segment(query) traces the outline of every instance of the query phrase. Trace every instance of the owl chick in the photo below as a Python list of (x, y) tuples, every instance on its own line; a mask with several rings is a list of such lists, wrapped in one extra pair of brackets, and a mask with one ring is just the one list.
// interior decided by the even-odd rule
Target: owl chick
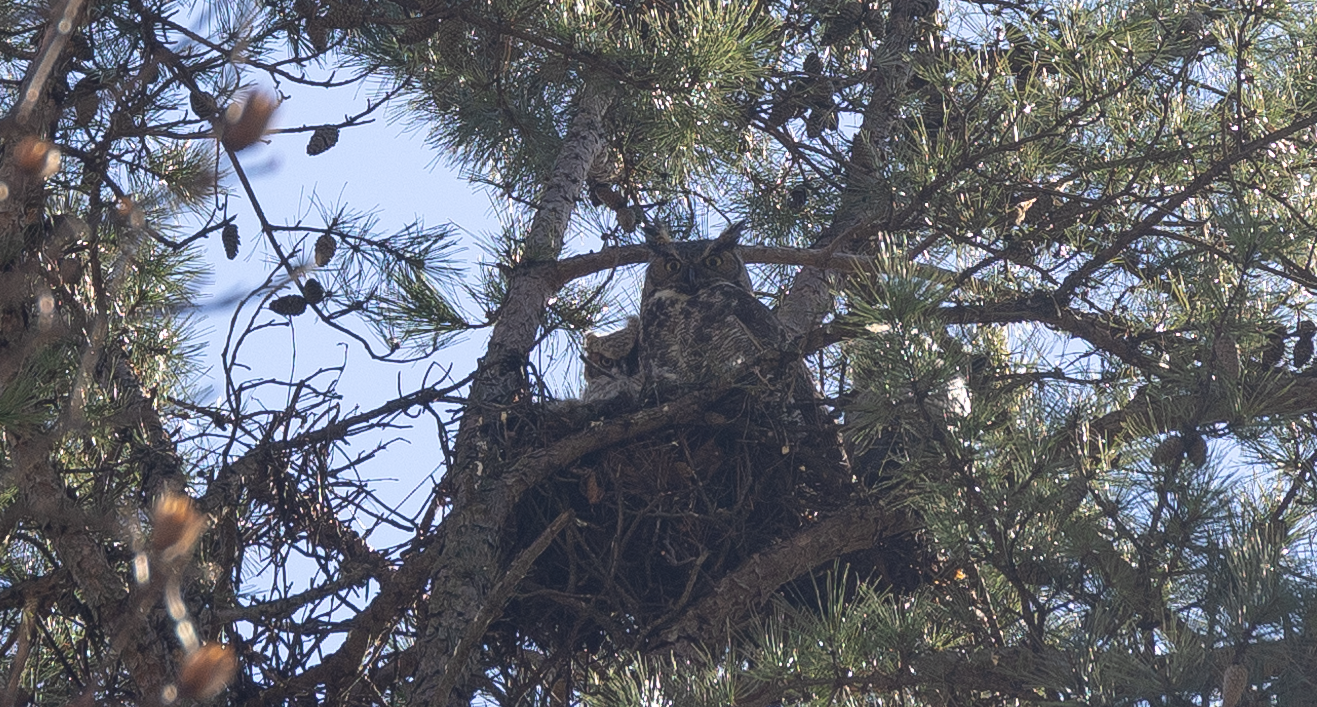
[(583, 348), (583, 374), (587, 384), (581, 398), (586, 401), (603, 401), (625, 396), (632, 397), (639, 392), (641, 379), (639, 374), (637, 342), (639, 331), (639, 320), (635, 317), (629, 317), (624, 328), (608, 334), (600, 335), (593, 333), (586, 333)]
[(712, 382), (728, 382), (733, 377), (752, 374), (745, 366), (768, 349), (780, 347), (786, 340), (785, 331), (772, 311), (754, 295), (748, 271), (737, 247), (743, 224), (732, 225), (715, 240), (673, 242), (665, 227), (647, 229), (648, 243), (653, 253), (647, 269), (640, 303), (639, 367), (648, 387), (659, 389), (691, 388)]

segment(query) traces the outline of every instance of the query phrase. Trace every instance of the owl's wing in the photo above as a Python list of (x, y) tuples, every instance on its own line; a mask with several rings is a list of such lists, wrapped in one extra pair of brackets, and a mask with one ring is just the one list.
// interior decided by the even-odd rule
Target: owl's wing
[[(722, 290), (717, 296), (721, 307), (726, 308), (726, 315), (745, 339), (752, 342), (755, 353), (759, 356), (771, 349), (779, 350), (785, 357), (790, 353), (783, 349), (789, 340), (789, 336), (775, 313), (752, 294), (737, 286), (721, 286), (711, 289), (715, 292)], [(787, 395), (797, 401), (808, 400), (817, 396), (817, 391), (803, 361), (785, 359), (764, 362), (760, 372), (785, 383)], [(783, 366), (778, 370), (772, 370), (774, 366)]]
[(761, 350), (778, 347), (786, 342), (786, 332), (776, 314), (751, 293), (738, 286), (729, 284), (713, 288), (728, 306), (727, 314), (744, 327), (746, 333), (754, 337)]

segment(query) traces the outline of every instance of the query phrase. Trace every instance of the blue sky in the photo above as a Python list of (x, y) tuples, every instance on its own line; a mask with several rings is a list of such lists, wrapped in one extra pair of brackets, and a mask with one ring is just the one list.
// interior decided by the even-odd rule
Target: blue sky
[[(394, 231), (419, 218), (427, 225), (454, 224), (463, 230), (463, 250), (458, 253), (473, 278), (476, 264), (483, 256), (476, 239), (499, 228), (489, 196), (458, 177), (424, 142), (424, 134), (387, 120), (387, 112), (379, 111), (374, 123), (343, 130), (335, 148), (313, 158), (304, 152), (308, 133), (273, 134), (268, 145), (257, 145), (239, 154), (268, 218), (275, 224), (320, 223), (314, 200), (378, 213), (381, 234)], [(366, 410), (421, 385), (427, 374), (434, 381), (433, 364), (451, 368), (458, 379), (471, 370), (483, 347), (484, 333), (471, 334), (426, 362), (411, 364), (383, 364), (373, 361), (362, 348), (308, 313), (292, 319), (293, 326), (265, 329), (244, 345), (241, 361), (252, 367), (247, 377), (300, 378), (324, 366), (347, 365), (337, 389), (343, 396), (344, 414), (355, 406)], [(411, 509), (422, 502), (441, 457), (432, 421), (421, 417), (411, 431), (393, 431), (389, 437), (404, 439), (364, 468), (364, 476), (378, 479), (377, 490), (386, 501), (398, 502), (419, 488), (408, 505)], [(230, 210), (236, 214), (243, 243), (237, 260), (227, 261), (217, 235), (205, 244), (206, 259), (215, 271), (208, 291), (220, 297), (260, 287), (272, 267), (273, 256), (236, 178), (231, 178)], [(286, 86), (280, 88), (293, 96), (275, 112), (274, 128), (332, 123), (363, 110), (373, 95), (368, 88), (310, 89)], [(236, 305), (205, 309), (206, 366), (200, 387), (210, 386), (207, 403), (224, 394), (220, 354)], [(258, 322), (281, 319), (264, 309), (257, 316)], [(282, 407), (284, 400), (264, 398), (271, 407)], [(359, 440), (353, 450), (364, 453), (370, 449)], [(255, 307), (248, 305), (240, 320), (245, 322)], [(302, 252), (309, 258), (311, 243), (306, 242)], [(292, 245), (282, 234), (284, 249)], [(319, 278), (328, 285), (332, 277)]]

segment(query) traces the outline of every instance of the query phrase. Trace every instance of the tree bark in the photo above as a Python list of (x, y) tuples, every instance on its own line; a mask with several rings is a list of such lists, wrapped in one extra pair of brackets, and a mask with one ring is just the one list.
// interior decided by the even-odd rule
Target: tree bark
[[(476, 668), (475, 653), (454, 655), (468, 626), (487, 611), (486, 601), (503, 568), (498, 535), (521, 492), (506, 484), (496, 441), (488, 438), (488, 431), (498, 425), (500, 408), (515, 402), (526, 386), (525, 366), (544, 321), (549, 299), (557, 290), (550, 268), (536, 267), (537, 263), (556, 261), (561, 253), (565, 233), (590, 166), (604, 146), (603, 117), (612, 97), (598, 85), (587, 83), (581, 90), (576, 113), (565, 136), (525, 244), (525, 261), (510, 274), (507, 292), (484, 357), (480, 361), (457, 437), (455, 468), (449, 471), (454, 505), (442, 524), (448, 542), (432, 551), (441, 552), (433, 578), (430, 600), (430, 621), (423, 629), (415, 686), (410, 705), (468, 705), (471, 693), (470, 680)], [(457, 686), (447, 694), (437, 694), (442, 683)]]
[[(904, 92), (910, 73), (909, 65), (901, 65), (892, 70), (892, 59), (884, 53), (877, 53), (869, 67), (870, 73), (875, 76), (869, 101), (864, 111), (861, 125), (852, 139), (841, 200), (830, 224), (815, 241), (813, 248), (833, 247), (843, 251), (848, 249), (859, 233), (869, 224), (879, 223), (892, 213), (893, 205), (889, 187), (880, 176), (885, 146), (890, 138), (892, 124), (896, 118), (897, 100)], [(820, 267), (805, 266), (798, 271), (777, 313), (789, 336), (799, 336), (820, 325), (831, 308), (836, 285), (833, 273)], [(917, 25), (908, 19), (893, 17), (888, 21), (886, 45), (894, 47), (910, 46)]]

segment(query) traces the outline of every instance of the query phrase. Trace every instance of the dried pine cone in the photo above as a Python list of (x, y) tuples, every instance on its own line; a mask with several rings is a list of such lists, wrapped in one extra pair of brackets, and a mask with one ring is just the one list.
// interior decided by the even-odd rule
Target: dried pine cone
[(937, 10), (939, 6), (938, 0), (897, 0), (893, 2), (892, 11), (894, 14), (901, 15), (914, 19), (926, 17), (934, 14)]
[(323, 126), (316, 129), (312, 134), (306, 147), (306, 153), (311, 156), (315, 156), (324, 153), (336, 145), (339, 137), (339, 128), (332, 126)]
[(75, 120), (75, 124), (81, 127), (87, 127), (92, 121), (100, 104), (100, 98), (97, 93), (93, 92), (78, 98), (74, 105)]
[(1184, 441), (1180, 436), (1174, 434), (1169, 436), (1159, 444), (1154, 450), (1151, 456), (1151, 461), (1153, 465), (1160, 466), (1169, 466), (1178, 460), (1183, 456), (1185, 449)]
[(330, 1), (328, 10), (323, 18), (326, 26), (336, 29), (356, 29), (362, 25), (366, 16), (365, 6), (358, 0), (346, 0), (344, 1)]
[(809, 195), (809, 189), (807, 185), (802, 183), (792, 188), (788, 194), (787, 205), (790, 211), (795, 212), (799, 212), (804, 209), (807, 203)]
[(1188, 437), (1185, 441), (1184, 449), (1187, 460), (1195, 466), (1201, 467), (1207, 463), (1208, 447), (1206, 440), (1200, 434), (1194, 433)]
[(615, 212), (619, 227), (626, 233), (632, 233), (636, 230), (638, 223), (635, 209), (629, 208), (623, 208)]
[(1298, 340), (1294, 343), (1292, 354), (1293, 366), (1296, 370), (1304, 367), (1311, 359), (1314, 353), (1313, 333), (1304, 334), (1301, 326)]
[(764, 119), (766, 124), (775, 128), (780, 127), (800, 113), (802, 106), (795, 95), (790, 90), (779, 93)]
[(304, 313), (307, 307), (307, 301), (302, 295), (287, 295), (276, 299), (270, 302), (268, 306), (271, 311), (286, 316), (296, 316)]
[(318, 8), (314, 0), (296, 0), (293, 4), (293, 10), (300, 16), (305, 19), (309, 19), (317, 14)]
[(306, 20), (305, 31), (308, 39), (314, 50), (318, 53), (323, 53), (327, 51), (330, 45), (330, 29), (321, 18), (313, 17)]
[(313, 157), (318, 154), (325, 153), (329, 148), (338, 144), (338, 129), (331, 125), (325, 125), (316, 128), (316, 132), (311, 133), (311, 140), (307, 140), (307, 154)]
[(811, 52), (805, 58), (803, 64), (803, 72), (810, 74), (822, 74), (824, 67), (822, 60), (817, 52)]
[(398, 43), (402, 45), (412, 45), (426, 41), (440, 30), (440, 22), (429, 18), (423, 18), (408, 25), (397, 37)]
[(215, 97), (207, 93), (199, 91), (195, 91), (190, 94), (190, 104), (193, 111), (199, 118), (206, 119), (212, 118), (216, 113), (218, 109)]
[(839, 43), (847, 39), (859, 28), (865, 9), (861, 2), (843, 2), (836, 8), (836, 12), (830, 19), (825, 28), (820, 44), (824, 46), (831, 46)]
[(303, 285), (302, 291), (304, 298), (308, 304), (314, 305), (318, 304), (324, 300), (326, 294), (324, 289), (317, 279), (312, 278), (308, 278)]
[(336, 252), (336, 243), (333, 237), (328, 234), (322, 234), (316, 241), (314, 247), (314, 259), (317, 267), (323, 267), (329, 264)]
[(589, 193), (592, 203), (597, 202), (600, 204), (608, 206), (610, 209), (617, 210), (625, 207), (627, 203), (627, 197), (616, 191), (612, 185), (605, 183), (599, 182), (591, 185)]
[(1222, 707), (1236, 707), (1248, 685), (1248, 676), (1247, 669), (1241, 664), (1232, 664), (1223, 671), (1222, 686)]
[(1280, 364), (1285, 354), (1285, 341), (1288, 333), (1284, 327), (1276, 326), (1267, 333), (1266, 343), (1260, 353), (1260, 358), (1263, 366), (1271, 368)]
[(74, 106), (75, 124), (81, 127), (86, 127), (93, 120), (100, 103), (98, 92), (101, 86), (99, 78), (91, 76), (85, 76), (76, 83), (72, 90), (72, 101)]
[(238, 227), (234, 223), (229, 223), (224, 226), (221, 237), (227, 259), (232, 260), (236, 258), (240, 245), (240, 239)]

